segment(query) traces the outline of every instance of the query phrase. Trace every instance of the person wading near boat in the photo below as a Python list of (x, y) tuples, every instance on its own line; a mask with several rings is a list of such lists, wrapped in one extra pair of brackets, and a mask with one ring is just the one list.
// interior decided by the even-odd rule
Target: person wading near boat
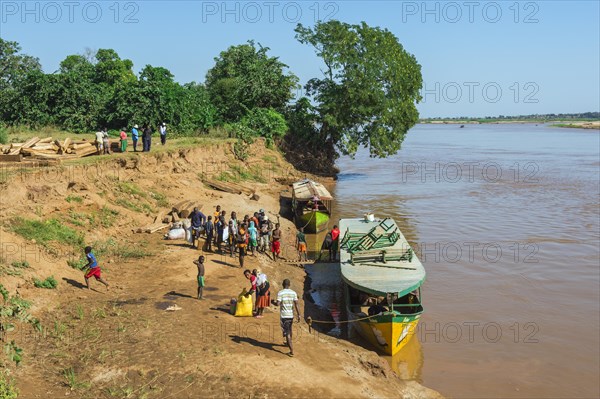
[(331, 245), (329, 249), (329, 260), (332, 261), (336, 261), (337, 259), (337, 254), (339, 246), (339, 237), (340, 233), (339, 229), (337, 225), (334, 225), (331, 234), (332, 241)]
[(304, 228), (300, 227), (296, 235), (296, 246), (298, 251), (299, 257), (299, 261), (302, 261), (303, 254), (304, 256), (304, 260), (307, 261), (307, 247), (306, 238), (304, 232)]
[(281, 251), (281, 238), (282, 234), (279, 223), (276, 223), (275, 228), (272, 233), (272, 238), (271, 251), (273, 255), (273, 260), (275, 261), (280, 257)]
[(300, 322), (300, 311), (298, 305), (298, 298), (297, 293), (290, 289), (291, 284), (289, 279), (285, 279), (282, 284), (284, 289), (278, 292), (277, 296), (277, 300), (272, 302), (276, 306), (280, 306), (280, 323), (284, 339), (284, 343), (290, 348), (289, 356), (294, 356), (292, 338), (292, 327), (294, 316), (294, 308), (297, 315), (297, 322)]

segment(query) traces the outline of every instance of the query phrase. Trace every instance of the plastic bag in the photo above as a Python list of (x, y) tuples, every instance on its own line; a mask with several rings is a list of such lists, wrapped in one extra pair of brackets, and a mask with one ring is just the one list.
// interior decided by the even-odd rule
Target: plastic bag
[(186, 232), (187, 231), (182, 228), (174, 228), (169, 231), (166, 238), (170, 240), (185, 239), (186, 237)]

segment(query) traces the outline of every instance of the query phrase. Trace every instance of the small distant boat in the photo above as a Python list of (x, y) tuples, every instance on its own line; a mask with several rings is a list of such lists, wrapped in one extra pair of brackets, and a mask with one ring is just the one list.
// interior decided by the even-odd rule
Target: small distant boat
[(356, 320), (350, 325), (375, 347), (386, 354), (393, 355), (399, 352), (410, 340), (414, 334), (423, 310), (421, 302), (421, 286), (425, 280), (426, 274), (424, 268), (393, 219), (375, 219), (366, 216), (359, 219), (341, 219), (339, 223), (340, 233), (340, 263), (349, 320)]
[(293, 183), (292, 198), (292, 209), (294, 216), (294, 221), (298, 227), (303, 227), (306, 233), (316, 233), (327, 227), (331, 212), (332, 196), (322, 184), (308, 179)]
[(464, 128), (465, 126), (466, 125), (461, 125), (460, 128)]

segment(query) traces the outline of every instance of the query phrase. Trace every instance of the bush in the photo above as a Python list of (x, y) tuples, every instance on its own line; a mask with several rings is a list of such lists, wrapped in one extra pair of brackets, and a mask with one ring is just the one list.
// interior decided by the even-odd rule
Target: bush
[(288, 129), (287, 124), (283, 115), (271, 108), (254, 108), (247, 113), (241, 120), (242, 125), (252, 130), (255, 136), (264, 137), (266, 140), (268, 146), (272, 146), (274, 139), (283, 137)]
[(9, 140), (8, 132), (6, 128), (2, 126), (0, 126), (0, 144), (7, 144)]
[(52, 275), (44, 280), (34, 279), (34, 286), (38, 288), (53, 289), (57, 287), (58, 283)]

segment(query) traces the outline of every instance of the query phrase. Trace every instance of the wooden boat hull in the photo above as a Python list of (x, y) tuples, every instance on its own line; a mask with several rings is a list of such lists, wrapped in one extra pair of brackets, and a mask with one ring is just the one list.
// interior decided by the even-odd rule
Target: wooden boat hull
[(324, 212), (318, 211), (314, 211), (305, 213), (298, 217), (296, 221), (297, 227), (304, 227), (304, 232), (312, 234), (318, 232), (327, 227), (327, 224), (329, 220), (329, 214)]
[[(420, 314), (414, 315), (405, 315), (387, 313), (363, 321), (359, 321), (352, 323), (353, 328), (374, 347), (380, 351), (392, 356), (399, 352), (412, 338), (415, 333), (420, 318)], [(363, 315), (358, 315), (348, 311), (350, 319), (357, 319), (365, 316)]]

